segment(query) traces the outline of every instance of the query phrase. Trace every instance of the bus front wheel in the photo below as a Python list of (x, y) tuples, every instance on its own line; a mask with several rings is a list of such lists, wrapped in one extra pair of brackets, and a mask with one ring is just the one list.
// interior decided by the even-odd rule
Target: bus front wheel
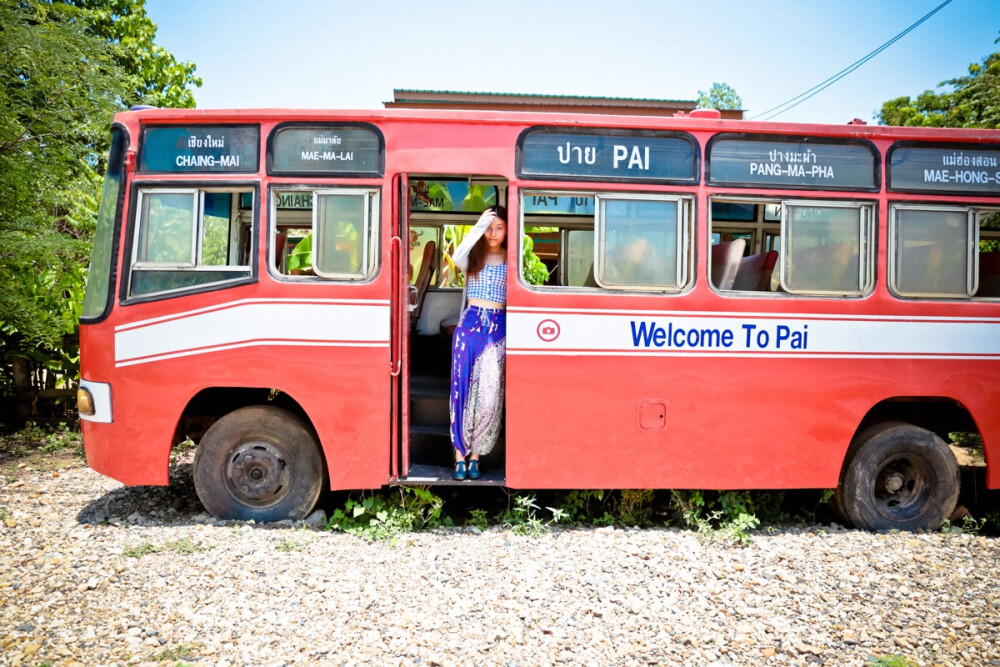
[(955, 509), (960, 487), (959, 467), (954, 455), (941, 438), (927, 430), (904, 422), (892, 422), (871, 427), (859, 437), (860, 444), (849, 461), (836, 495), (835, 505), (855, 527), (874, 531), (895, 530), (938, 530)]
[(194, 482), (197, 495), (208, 512), (219, 519), (252, 520), (259, 522), (303, 519), (309, 514), (319, 498), (323, 479), (323, 464), (317, 441), (311, 429), (304, 420), (287, 410), (273, 406), (252, 406), (236, 410), (223, 417), (208, 429), (197, 448), (194, 461)]

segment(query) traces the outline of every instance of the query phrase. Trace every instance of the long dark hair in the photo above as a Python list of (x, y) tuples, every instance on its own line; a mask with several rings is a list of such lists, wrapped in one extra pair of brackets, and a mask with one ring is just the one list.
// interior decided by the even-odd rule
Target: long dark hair
[[(484, 235), (478, 240), (469, 253), (467, 269), (466, 274), (468, 278), (476, 276), (484, 266), (487, 253), (487, 243)], [(497, 218), (501, 219), (507, 224), (507, 211), (505, 207), (501, 206), (497, 206), (493, 208)], [(509, 223), (508, 229), (501, 246), (505, 251), (507, 248), (507, 239), (509, 235)]]

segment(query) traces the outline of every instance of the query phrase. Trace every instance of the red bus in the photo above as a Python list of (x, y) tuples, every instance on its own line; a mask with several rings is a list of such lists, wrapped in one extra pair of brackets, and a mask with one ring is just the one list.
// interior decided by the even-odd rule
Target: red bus
[(451, 331), (461, 303), (461, 280), (447, 253), (486, 207), (503, 203), (510, 213), (505, 430), (478, 483), (525, 488), (837, 489), (837, 507), (855, 526), (872, 529), (938, 527), (955, 508), (960, 478), (948, 434), (978, 433), (984, 445), (989, 489), (1000, 485), (1000, 131), (788, 124), (722, 120), (711, 110), (673, 118), (442, 111), (142, 110), (117, 115), (82, 318), (81, 414), (88, 464), (127, 485), (164, 485), (172, 448), (187, 437), (196, 441), (195, 486), (206, 508), (218, 517), (263, 520), (304, 517), (323, 490), (451, 483), (447, 401)]

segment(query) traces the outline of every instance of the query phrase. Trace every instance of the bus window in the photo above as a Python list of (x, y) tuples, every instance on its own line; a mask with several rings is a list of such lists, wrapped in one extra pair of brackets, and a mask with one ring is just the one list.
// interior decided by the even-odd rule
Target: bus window
[[(129, 297), (143, 296), (250, 278), (250, 231), (252, 216), (252, 191), (239, 190), (143, 188), (139, 192), (129, 282)], [(249, 207), (240, 207), (241, 196), (244, 202), (249, 194)]]
[(566, 250), (563, 254), (563, 268), (564, 284), (568, 286), (593, 287), (598, 286), (594, 277), (593, 261), (594, 231), (590, 230), (566, 229), (563, 233), (563, 246)]
[[(433, 242), (436, 249), (441, 248), (442, 227), (436, 227), (411, 225), (409, 233), (409, 281), (411, 285), (415, 285), (417, 278), (421, 271), (427, 244)], [(435, 284), (434, 276), (437, 272), (436, 257), (430, 256), (431, 284)]]
[(588, 193), (522, 192), (522, 214), (525, 233), (533, 239), (536, 253), (548, 266), (551, 275), (545, 287), (560, 287), (662, 291), (678, 291), (688, 283), (688, 239), (691, 211), (689, 198), (670, 195), (619, 193)]
[(338, 189), (275, 191), (272, 197), (272, 217), (275, 227), (272, 261), (276, 272), (291, 279), (312, 276), (344, 280), (365, 280), (375, 273), (377, 262), (377, 218), (378, 190), (344, 188)]
[(1000, 297), (1000, 211), (977, 211), (979, 237), (978, 252), (978, 288), (974, 296), (981, 297)]
[(789, 293), (849, 295), (860, 295), (871, 287), (873, 272), (871, 264), (872, 212), (870, 206), (853, 203), (825, 202), (783, 202), (781, 254), (780, 261), (781, 287)]
[(634, 195), (624, 196), (599, 195), (597, 222), (598, 249), (596, 253), (595, 276), (597, 283), (603, 287), (645, 289), (679, 288), (682, 281), (681, 247), (679, 243), (681, 220), (680, 201), (660, 197), (638, 198)]
[(968, 207), (893, 205), (890, 232), (890, 287), (897, 295), (911, 297), (944, 297), (955, 298), (1000, 296), (1000, 215), (997, 211), (979, 210)]

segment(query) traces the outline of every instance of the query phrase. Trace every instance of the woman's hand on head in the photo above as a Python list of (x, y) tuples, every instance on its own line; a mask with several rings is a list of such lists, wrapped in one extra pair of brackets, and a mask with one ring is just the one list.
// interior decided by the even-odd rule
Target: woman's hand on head
[(491, 208), (487, 208), (482, 214), (478, 220), (475, 226), (478, 227), (487, 227), (492, 221), (496, 216), (496, 212)]

